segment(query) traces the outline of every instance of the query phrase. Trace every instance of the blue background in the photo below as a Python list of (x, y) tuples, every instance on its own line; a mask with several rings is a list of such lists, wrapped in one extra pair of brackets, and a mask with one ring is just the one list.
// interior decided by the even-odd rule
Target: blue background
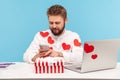
[[(52, 5), (56, 4), (60, 4), (64, 6), (67, 9), (68, 13), (68, 18), (69, 20), (67, 24), (66, 23), (66, 28), (73, 31), (77, 32), (80, 36), (83, 43), (87, 40), (91, 40), (108, 39), (120, 38), (120, 0), (0, 0), (0, 61), (23, 61), (23, 55), (25, 51), (26, 50), (33, 39), (36, 32), (48, 29), (49, 28), (46, 13), (47, 9)], [(120, 50), (119, 53), (119, 57), (118, 61), (120, 62)]]

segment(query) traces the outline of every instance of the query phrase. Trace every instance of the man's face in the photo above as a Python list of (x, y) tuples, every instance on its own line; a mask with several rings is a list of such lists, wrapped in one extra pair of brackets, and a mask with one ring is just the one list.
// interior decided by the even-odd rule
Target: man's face
[(52, 33), (56, 36), (58, 36), (62, 34), (64, 30), (66, 21), (67, 21), (65, 18), (65, 20), (60, 16), (50, 16), (48, 17), (50, 29)]

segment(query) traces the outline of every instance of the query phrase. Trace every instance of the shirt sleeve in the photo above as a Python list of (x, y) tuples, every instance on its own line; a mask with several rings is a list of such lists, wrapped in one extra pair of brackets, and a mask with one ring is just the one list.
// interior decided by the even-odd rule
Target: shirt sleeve
[[(72, 48), (71, 52), (62, 51), (64, 59), (66, 63), (71, 63), (75, 65), (80, 65), (82, 61), (83, 53), (83, 49), (82, 45), (81, 40), (78, 34), (75, 34), (74, 37), (73, 36), (71, 40), (73, 40), (71, 42)], [(74, 41), (75, 39), (79, 41), (80, 45), (76, 46), (74, 43)]]
[(41, 41), (41, 36), (40, 38), (39, 31), (35, 36), (29, 47), (27, 48), (26, 52), (25, 52), (23, 57), (24, 61), (29, 63), (33, 63), (32, 59), (39, 51), (38, 52), (39, 48), (39, 41)]

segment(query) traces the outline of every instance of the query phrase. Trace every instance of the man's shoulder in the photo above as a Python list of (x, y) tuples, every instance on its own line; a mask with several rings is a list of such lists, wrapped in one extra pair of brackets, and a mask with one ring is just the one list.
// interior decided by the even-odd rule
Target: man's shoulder
[(66, 34), (77, 36), (78, 36), (78, 33), (76, 32), (74, 32), (70, 30), (66, 30)]
[(46, 32), (50, 33), (50, 30), (48, 29), (46, 30), (39, 31), (35, 34), (46, 33), (48, 33)]
[(36, 34), (36, 36), (40, 36), (43, 35), (41, 36), (48, 35), (50, 34), (50, 30), (48, 29), (49, 30), (38, 31)]
[(39, 31), (39, 33), (42, 32), (50, 32), (50, 29), (45, 30)]
[(77, 40), (81, 41), (80, 36), (77, 32), (69, 31), (71, 30), (66, 30), (66, 35), (64, 36), (68, 36), (66, 38), (71, 40), (72, 41), (76, 39), (79, 39)]

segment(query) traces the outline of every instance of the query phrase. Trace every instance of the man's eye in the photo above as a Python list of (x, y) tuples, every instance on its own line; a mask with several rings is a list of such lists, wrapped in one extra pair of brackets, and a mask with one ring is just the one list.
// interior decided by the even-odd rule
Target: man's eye
[(49, 22), (49, 24), (53, 24), (53, 22)]
[(60, 22), (55, 22), (55, 24), (60, 24)]

